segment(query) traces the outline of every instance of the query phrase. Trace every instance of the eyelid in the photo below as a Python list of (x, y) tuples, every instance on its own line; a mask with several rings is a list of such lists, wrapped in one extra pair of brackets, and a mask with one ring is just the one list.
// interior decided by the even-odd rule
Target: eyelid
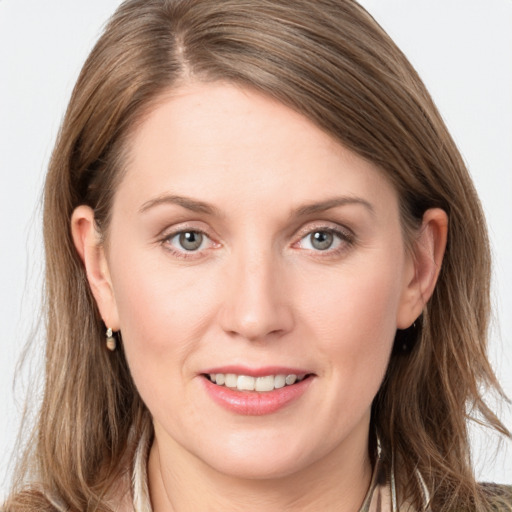
[[(291, 245), (312, 252), (319, 257), (325, 257), (337, 254), (346, 250), (356, 242), (356, 238), (355, 234), (351, 229), (339, 224), (327, 221), (318, 221), (313, 223), (309, 223), (298, 230), (296, 236), (296, 241)], [(320, 232), (323, 231), (328, 232), (337, 236), (340, 240), (340, 246), (332, 249), (320, 250), (314, 250), (300, 247), (301, 242), (308, 236), (316, 232)]]
[[(165, 249), (178, 258), (183, 259), (198, 259), (205, 256), (205, 252), (212, 248), (220, 247), (221, 244), (215, 240), (209, 230), (186, 222), (163, 229), (156, 239)], [(208, 239), (209, 243), (209, 247), (195, 251), (186, 251), (185, 249), (181, 250), (169, 242), (178, 235), (187, 232), (192, 232), (199, 233)]]
[(316, 231), (326, 231), (334, 233), (339, 235), (343, 238), (348, 239), (354, 241), (356, 237), (354, 232), (349, 228), (345, 226), (335, 223), (328, 221), (316, 221), (318, 222), (309, 223), (301, 227), (296, 233), (296, 238), (301, 239), (310, 234)]
[[(200, 227), (189, 222), (184, 222), (163, 229), (157, 237), (157, 241), (168, 251), (172, 254), (181, 259), (198, 259), (206, 256), (206, 253), (209, 249), (221, 247), (221, 243), (217, 241), (211, 233), (211, 230)], [(349, 228), (343, 225), (329, 221), (317, 221), (308, 223), (296, 231), (292, 247), (297, 247), (304, 238), (318, 231), (326, 231), (338, 236), (341, 242), (341, 246), (333, 249), (320, 250), (302, 249), (317, 253), (319, 257), (324, 257), (342, 252), (352, 245), (357, 241), (355, 233)], [(193, 251), (180, 250), (169, 243), (172, 238), (187, 231), (200, 233), (209, 240), (209, 246), (204, 249)]]

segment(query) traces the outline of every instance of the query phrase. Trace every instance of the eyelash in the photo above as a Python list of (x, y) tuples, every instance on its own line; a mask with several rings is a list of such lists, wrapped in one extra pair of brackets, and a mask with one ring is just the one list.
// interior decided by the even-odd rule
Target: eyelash
[(162, 245), (177, 258), (186, 260), (189, 259), (197, 259), (203, 256), (204, 249), (200, 250), (188, 251), (185, 249), (180, 250), (175, 248), (171, 243), (173, 239), (186, 233), (190, 233), (199, 234), (203, 236), (208, 242), (210, 246), (221, 245), (213, 242), (210, 236), (203, 230), (196, 228), (191, 229), (183, 228), (168, 234), (161, 240)]
[(338, 239), (337, 246), (333, 248), (329, 247), (324, 250), (316, 249), (304, 249), (313, 252), (315, 257), (326, 258), (335, 257), (346, 251), (355, 244), (356, 240), (355, 236), (352, 231), (346, 228), (337, 227), (322, 225), (317, 225), (312, 228), (310, 227), (306, 228), (300, 235), (300, 240), (293, 245), (299, 245), (316, 233), (325, 233), (333, 235)]
[[(191, 229), (183, 228), (165, 235), (161, 240), (162, 245), (177, 258), (186, 260), (189, 259), (197, 259), (204, 256), (204, 251), (213, 246), (220, 246), (220, 244), (213, 241), (209, 235), (203, 230), (196, 228)], [(315, 257), (319, 257), (323, 258), (336, 256), (344, 252), (355, 243), (355, 237), (351, 230), (347, 229), (335, 228), (331, 226), (321, 225), (306, 228), (299, 233), (300, 239), (291, 246), (300, 247), (302, 242), (316, 233), (325, 233), (333, 235), (338, 239), (338, 246), (332, 249), (330, 247), (324, 250), (316, 249), (304, 249), (315, 253)], [(171, 243), (173, 239), (186, 233), (190, 233), (199, 234), (207, 239), (210, 247), (204, 249), (187, 251), (184, 247), (182, 250), (174, 248)]]

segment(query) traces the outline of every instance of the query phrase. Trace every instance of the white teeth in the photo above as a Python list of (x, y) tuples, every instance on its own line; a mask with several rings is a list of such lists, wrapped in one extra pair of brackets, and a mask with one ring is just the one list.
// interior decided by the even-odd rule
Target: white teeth
[(293, 374), (286, 376), (285, 381), (286, 385), (290, 385), (294, 384), (297, 379), (297, 376)]
[(245, 390), (252, 391), (255, 389), (255, 378), (250, 376), (240, 375), (237, 380), (237, 389), (241, 391)]
[(297, 375), (293, 374), (285, 375), (284, 374), (255, 377), (245, 375), (227, 374), (217, 373), (219, 374), (209, 374), (210, 380), (218, 385), (224, 386), (242, 391), (249, 391), (266, 392), (292, 385), (303, 380), (306, 375)]
[(238, 381), (237, 375), (233, 374), (226, 374), (225, 377), (225, 386), (231, 388), (236, 388), (237, 386), (237, 379)]
[(284, 375), (276, 375), (275, 378), (274, 387), (277, 389), (283, 388), (285, 386), (286, 382), (286, 376)]
[(255, 390), (260, 392), (271, 391), (274, 389), (274, 376), (270, 375), (271, 376), (258, 377), (256, 380), (255, 386)]

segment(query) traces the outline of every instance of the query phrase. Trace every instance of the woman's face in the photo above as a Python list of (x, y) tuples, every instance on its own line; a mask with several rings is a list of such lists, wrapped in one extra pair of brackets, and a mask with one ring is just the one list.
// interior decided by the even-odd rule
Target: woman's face
[(414, 265), (404, 246), (395, 190), (374, 166), (338, 144), (308, 120), (283, 105), (252, 91), (218, 83), (189, 85), (164, 98), (138, 128), (130, 143), (130, 156), (121, 185), (115, 196), (106, 252), (106, 281), (112, 292), (111, 298), (98, 300), (106, 324), (120, 330), (133, 379), (154, 420), (157, 442), (178, 460), (188, 457), (224, 473), (260, 478), (286, 475), (336, 457), (362, 455), (367, 447), (371, 403), (384, 377), (396, 329), (407, 326), (415, 319), (409, 308), (409, 284), (414, 276)]

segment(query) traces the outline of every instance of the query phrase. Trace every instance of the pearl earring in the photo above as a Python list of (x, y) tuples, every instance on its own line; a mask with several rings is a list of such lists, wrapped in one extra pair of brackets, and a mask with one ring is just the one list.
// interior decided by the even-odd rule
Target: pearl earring
[(113, 335), (113, 332), (111, 328), (108, 328), (106, 332), (106, 344), (107, 348), (111, 351), (115, 351), (117, 345), (116, 340)]

